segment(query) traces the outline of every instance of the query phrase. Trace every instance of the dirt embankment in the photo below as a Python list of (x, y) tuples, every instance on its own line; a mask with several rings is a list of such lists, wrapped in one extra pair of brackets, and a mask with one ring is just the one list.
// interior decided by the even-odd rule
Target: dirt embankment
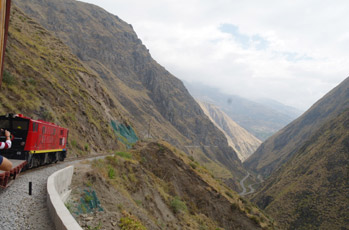
[[(215, 188), (210, 185), (195, 171), (195, 167), (187, 164), (172, 151), (163, 145), (156, 143), (151, 143), (140, 146), (128, 155), (125, 153), (93, 162), (91, 166), (87, 164), (76, 167), (76, 174), (73, 179), (73, 192), (71, 203), (80, 199), (84, 189), (95, 190), (104, 211), (89, 214), (75, 215), (78, 221), (84, 229), (218, 229), (261, 229), (256, 220), (250, 217), (236, 204)], [(129, 228), (135, 225), (139, 228)]]

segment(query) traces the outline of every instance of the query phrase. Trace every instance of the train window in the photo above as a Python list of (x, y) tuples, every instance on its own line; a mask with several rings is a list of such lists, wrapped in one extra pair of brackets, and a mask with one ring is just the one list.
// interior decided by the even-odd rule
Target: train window
[(28, 130), (28, 122), (26, 121), (19, 121), (13, 120), (13, 128), (17, 130)]
[(57, 134), (56, 133), (56, 129), (54, 127), (53, 131), (53, 135)]
[(38, 130), (38, 124), (35, 122), (33, 122), (33, 132), (39, 131)]
[(42, 127), (42, 134), (45, 134), (46, 127), (44, 127), (46, 126)]
[(10, 125), (10, 124), (9, 120), (0, 120), (0, 128), (5, 129), (9, 129)]
[(60, 138), (59, 143), (59, 145), (63, 146), (65, 143), (65, 138), (63, 137), (64, 138)]
[(63, 135), (64, 134), (64, 130), (60, 130), (60, 135)]

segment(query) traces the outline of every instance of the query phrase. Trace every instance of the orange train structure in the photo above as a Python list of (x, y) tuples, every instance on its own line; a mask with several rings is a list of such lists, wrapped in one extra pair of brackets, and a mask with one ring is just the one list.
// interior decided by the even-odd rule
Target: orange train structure
[(0, 34), (0, 87), (1, 87), (3, 72), (3, 67), (5, 52), (5, 50), (8, 32), (9, 20), (10, 14), (11, 0), (0, 0), (0, 29), (1, 27)]

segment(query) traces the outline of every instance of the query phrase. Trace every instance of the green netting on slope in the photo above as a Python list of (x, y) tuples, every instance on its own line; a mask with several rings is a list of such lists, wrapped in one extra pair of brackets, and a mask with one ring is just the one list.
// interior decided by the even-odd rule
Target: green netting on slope
[(118, 122), (119, 121), (113, 121), (112, 119), (111, 124), (117, 136), (118, 140), (125, 144), (128, 147), (126, 148), (131, 148), (133, 144), (137, 142), (138, 140), (138, 138), (131, 126), (127, 126), (123, 124)]
[(74, 214), (78, 215), (82, 214), (91, 213), (95, 211), (103, 211), (103, 209), (101, 206), (100, 202), (97, 197), (96, 192), (92, 190), (84, 190), (83, 196), (81, 197), (75, 210), (73, 210)]

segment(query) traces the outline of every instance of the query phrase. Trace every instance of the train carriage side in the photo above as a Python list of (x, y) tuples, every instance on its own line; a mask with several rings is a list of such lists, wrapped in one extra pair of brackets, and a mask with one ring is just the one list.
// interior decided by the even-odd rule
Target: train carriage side
[(25, 147), (25, 151), (29, 152), (28, 159), (29, 168), (30, 168), (45, 164), (53, 163), (59, 161), (57, 160), (63, 161), (66, 156), (66, 143), (68, 132), (68, 130), (52, 123), (47, 122), (40, 120), (32, 120), (31, 118), (30, 122), (28, 136), (28, 140)]

